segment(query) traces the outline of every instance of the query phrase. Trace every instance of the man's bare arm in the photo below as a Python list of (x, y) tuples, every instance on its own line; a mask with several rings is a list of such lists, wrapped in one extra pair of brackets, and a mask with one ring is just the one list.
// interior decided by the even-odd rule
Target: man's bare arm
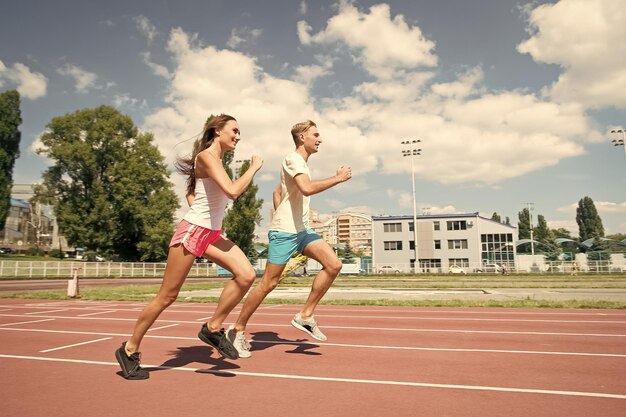
[(346, 181), (350, 179), (352, 175), (350, 167), (339, 166), (336, 175), (325, 179), (312, 181), (307, 174), (299, 174), (294, 177), (297, 186), (304, 196), (308, 196), (316, 194), (326, 190), (338, 184)]

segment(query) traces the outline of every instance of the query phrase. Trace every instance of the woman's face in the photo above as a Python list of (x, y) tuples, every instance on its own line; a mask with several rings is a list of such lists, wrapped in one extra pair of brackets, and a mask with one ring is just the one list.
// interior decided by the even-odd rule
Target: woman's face
[(223, 149), (230, 150), (234, 150), (236, 146), (240, 139), (240, 132), (238, 122), (235, 120), (229, 120), (222, 128), (216, 131), (217, 134), (217, 138), (221, 144)]

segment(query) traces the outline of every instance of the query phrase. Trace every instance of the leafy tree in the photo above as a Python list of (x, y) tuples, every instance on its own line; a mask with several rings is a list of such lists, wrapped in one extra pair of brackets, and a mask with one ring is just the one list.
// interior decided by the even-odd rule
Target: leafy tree
[(169, 181), (169, 172), (157, 147), (152, 143), (153, 135), (148, 132), (140, 133), (129, 117), (108, 106), (102, 106), (92, 109), (83, 109), (71, 114), (53, 118), (41, 138), (44, 147), (39, 152), (48, 156), (54, 163), (44, 172), (42, 185), (35, 190), (36, 199), (53, 205), (61, 231), (72, 245), (96, 252), (111, 255), (116, 254), (125, 259), (146, 261), (161, 260), (166, 257), (168, 244), (173, 228), (173, 215), (178, 206), (178, 200)]
[(561, 250), (559, 246), (554, 242), (554, 235), (552, 231), (548, 226), (544, 216), (540, 214), (537, 217), (537, 226), (534, 230), (534, 236), (533, 236), (536, 241), (541, 243), (540, 248), (545, 254), (548, 260), (556, 260), (560, 254)]
[(594, 203), (590, 197), (584, 197), (579, 201), (576, 213), (576, 219), (579, 229), (579, 235), (581, 242), (591, 238), (602, 237), (604, 236), (604, 230), (600, 216), (599, 216)]
[(510, 219), (507, 215), (505, 219), (505, 224), (507, 225), (511, 225), (510, 220)]
[[(251, 182), (247, 189), (233, 202), (224, 219), (224, 228), (229, 239), (236, 243), (252, 262), (256, 260), (258, 256), (258, 252), (254, 249), (255, 229), (256, 225), (259, 225), (262, 219), (260, 212), (261, 207), (263, 203), (263, 199), (257, 199), (258, 186)], [(250, 167), (250, 160), (245, 160), (239, 170), (239, 175), (243, 175)], [(230, 173), (230, 169), (226, 171)]]
[(494, 212), (491, 217), (492, 220), (499, 222), (501, 222), (501, 216), (496, 212)]
[(562, 238), (573, 239), (573, 238), (570, 231), (564, 228), (559, 228), (557, 229), (552, 229), (552, 233), (553, 233), (555, 239), (558, 238)]
[(4, 225), (10, 209), (10, 196), (13, 183), (13, 171), (15, 160), (20, 156), (19, 146), (21, 138), (21, 133), (17, 127), (22, 123), (20, 107), (20, 97), (18, 92), (14, 90), (10, 90), (0, 94), (0, 229), (4, 228)]
[(524, 208), (521, 212), (518, 213), (518, 239), (530, 239), (530, 227), (531, 229), (530, 220), (530, 214), (528, 208)]
[(349, 244), (346, 244), (343, 251), (343, 262), (347, 264), (351, 264), (355, 263), (353, 250)]

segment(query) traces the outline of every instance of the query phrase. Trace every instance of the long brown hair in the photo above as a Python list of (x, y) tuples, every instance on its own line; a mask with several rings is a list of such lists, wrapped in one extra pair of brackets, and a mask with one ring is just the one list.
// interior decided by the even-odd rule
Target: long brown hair
[(194, 142), (193, 150), (190, 156), (186, 158), (179, 158), (175, 164), (177, 171), (182, 174), (187, 176), (186, 184), (187, 188), (187, 192), (186, 195), (193, 194), (195, 190), (196, 179), (195, 174), (195, 160), (197, 155), (211, 145), (216, 135), (216, 130), (222, 129), (226, 123), (232, 120), (237, 120), (233, 117), (225, 114), (221, 114), (217, 116), (210, 116), (205, 125), (201, 138)]

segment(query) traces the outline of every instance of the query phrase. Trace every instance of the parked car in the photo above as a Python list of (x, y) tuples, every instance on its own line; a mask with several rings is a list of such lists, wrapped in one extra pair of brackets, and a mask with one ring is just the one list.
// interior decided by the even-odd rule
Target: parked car
[(401, 272), (401, 270), (397, 268), (387, 265), (383, 265), (378, 268), (378, 273), (381, 274), (400, 274)]
[(500, 273), (502, 269), (502, 268), (499, 264), (495, 263), (491, 264), (484, 264), (480, 267), (475, 270), (475, 272), (483, 273)]
[(462, 267), (455, 265), (450, 265), (448, 271), (448, 273), (453, 274), (461, 274), (465, 275), (466, 273), (466, 272)]

